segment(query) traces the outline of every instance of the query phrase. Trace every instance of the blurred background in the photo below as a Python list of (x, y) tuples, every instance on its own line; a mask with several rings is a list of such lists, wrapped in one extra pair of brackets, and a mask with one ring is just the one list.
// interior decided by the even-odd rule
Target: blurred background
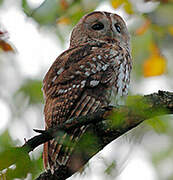
[[(11, 159), (14, 158), (11, 151), (8, 151), (9, 147), (22, 145), (28, 139), (35, 135), (32, 129), (44, 129), (43, 110), (42, 81), (45, 74), (58, 55), (69, 47), (69, 43), (70, 33), (73, 27), (84, 14), (96, 10), (107, 11), (119, 14), (126, 22), (131, 35), (131, 43), (133, 62), (133, 70), (131, 78), (130, 91), (129, 95), (142, 95), (164, 90), (173, 91), (173, 0), (160, 0), (156, 1), (146, 0), (43, 0), (0, 0), (0, 174), (5, 173)], [(124, 138), (119, 138), (110, 144), (94, 157), (90, 161), (83, 173), (75, 175), (69, 179), (87, 180), (108, 179), (125, 180), (129, 179), (138, 180), (173, 180), (173, 127), (172, 116), (158, 117), (147, 121), (125, 135), (135, 136), (135, 140), (131, 140)], [(18, 168), (18, 170), (15, 174), (11, 175), (11, 179), (34, 179), (43, 171), (42, 160), (42, 147), (40, 146), (33, 152), (30, 155), (31, 160), (25, 159)], [(21, 160), (21, 153), (16, 153), (15, 158)], [(16, 167), (11, 165), (10, 170)]]

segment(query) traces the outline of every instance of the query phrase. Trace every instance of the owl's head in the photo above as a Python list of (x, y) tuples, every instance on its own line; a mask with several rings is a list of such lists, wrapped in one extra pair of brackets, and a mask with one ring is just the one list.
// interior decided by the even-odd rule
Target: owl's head
[(110, 43), (118, 43), (123, 47), (130, 49), (129, 45), (130, 37), (125, 23), (121, 17), (116, 14), (105, 12), (100, 11), (96, 11), (91, 13), (84, 16), (78, 23), (74, 28), (71, 35), (70, 46), (72, 47), (77, 46), (84, 43), (91, 42), (100, 41)]

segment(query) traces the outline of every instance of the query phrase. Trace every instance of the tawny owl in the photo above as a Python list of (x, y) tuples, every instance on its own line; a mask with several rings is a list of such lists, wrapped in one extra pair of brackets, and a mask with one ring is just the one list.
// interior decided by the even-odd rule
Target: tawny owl
[[(63, 123), (67, 120), (73, 117), (76, 117), (97, 111), (99, 108), (107, 106), (111, 103), (115, 105), (119, 103), (123, 97), (125, 97), (128, 93), (128, 89), (130, 78), (130, 74), (132, 65), (132, 61), (130, 53), (130, 37), (125, 23), (121, 17), (116, 14), (98, 11), (97, 12), (93, 12), (84, 16), (73, 29), (71, 36), (69, 49), (62, 53), (55, 61), (47, 73), (43, 81), (43, 88), (45, 101), (45, 105), (44, 109), (46, 129), (56, 126)], [(66, 166), (70, 159), (73, 148), (66, 147), (63, 143), (64, 139), (68, 136), (71, 141), (77, 141), (85, 131), (91, 127), (89, 126), (80, 128), (76, 128), (70, 135), (65, 134), (59, 137), (55, 140), (52, 140), (44, 144), (44, 151), (43, 155), (44, 161), (44, 165), (47, 170), (49, 168), (53, 171), (62, 165)]]

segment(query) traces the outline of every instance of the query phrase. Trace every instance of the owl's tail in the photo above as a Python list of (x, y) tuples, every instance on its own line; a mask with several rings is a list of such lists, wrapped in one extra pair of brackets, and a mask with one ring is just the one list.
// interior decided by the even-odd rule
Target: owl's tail
[(44, 166), (46, 170), (50, 169), (52, 174), (53, 174), (56, 169), (57, 171), (60, 166), (66, 166), (74, 149), (74, 147), (80, 138), (81, 136), (85, 131), (87, 127), (85, 126), (81, 127), (74, 130), (73, 129), (72, 135), (68, 135), (66, 132), (63, 136), (56, 137), (58, 138), (52, 140), (47, 143), (44, 144), (44, 151), (43, 156)]

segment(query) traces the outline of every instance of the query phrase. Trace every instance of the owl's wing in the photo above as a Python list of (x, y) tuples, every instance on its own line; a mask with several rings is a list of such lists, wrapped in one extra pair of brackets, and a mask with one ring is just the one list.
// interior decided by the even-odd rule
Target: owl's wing
[[(71, 117), (75, 117), (89, 113), (94, 112), (98, 107), (107, 105), (109, 103), (105, 99), (105, 94), (107, 88), (108, 90), (113, 82), (112, 77), (112, 72), (115, 71), (115, 66), (119, 67), (119, 62), (116, 62), (116, 59), (120, 54), (118, 47), (113, 49), (111, 55), (110, 52), (111, 46), (103, 43), (104, 44), (95, 44), (91, 45), (89, 44), (70, 49), (66, 51), (61, 55), (57, 59), (53, 64), (48, 72), (45, 77), (43, 83), (43, 89), (45, 97), (45, 106), (44, 111), (45, 115), (46, 129), (53, 126), (64, 122)], [(66, 138), (66, 134), (57, 141), (53, 140), (46, 144), (44, 150), (44, 158), (46, 166), (48, 160), (51, 168), (58, 165), (65, 164), (68, 158), (66, 158), (69, 154), (68, 147), (62, 154), (61, 150), (63, 146), (61, 141)], [(77, 137), (84, 132), (85, 128), (75, 130), (71, 134), (75, 133), (75, 137)], [(73, 135), (69, 138), (74, 139)]]
[[(63, 114), (59, 112), (58, 116), (62, 115), (62, 117), (69, 115), (66, 111), (69, 111), (70, 107), (73, 106), (73, 110), (76, 105), (74, 105), (74, 101), (78, 102), (82, 93), (84, 89), (88, 88), (89, 89), (96, 89), (97, 87), (107, 83), (111, 80), (111, 72), (113, 71), (111, 58), (113, 60), (113, 56), (117, 56), (119, 52), (114, 50), (114, 54), (109, 54), (110, 49), (109, 45), (104, 43), (97, 44), (89, 45), (90, 44), (80, 46), (70, 49), (66, 51), (57, 58), (47, 73), (43, 81), (43, 91), (46, 103), (45, 108), (46, 111), (53, 112), (50, 108), (55, 107), (56, 104), (64, 109)], [(51, 123), (47, 122), (48, 127), (50, 127), (54, 118), (52, 113), (50, 117), (45, 120), (51, 119)], [(59, 118), (55, 122), (63, 122)], [(56, 111), (59, 109), (55, 108), (55, 110)], [(48, 113), (45, 113), (46, 117)]]
[(46, 98), (48, 96), (56, 96), (60, 93), (61, 95), (61, 90), (59, 93), (59, 87), (58, 89), (57, 86), (60, 87), (61, 83), (62, 84), (64, 85), (69, 83), (69, 81), (76, 79), (77, 73), (75, 75), (74, 72), (81, 69), (80, 65), (83, 61), (85, 59), (90, 55), (93, 53), (92, 48), (95, 45), (91, 46), (87, 44), (88, 45), (83, 45), (72, 48), (69, 49), (60, 55), (55, 61), (47, 73), (43, 81), (43, 90), (45, 94)]

